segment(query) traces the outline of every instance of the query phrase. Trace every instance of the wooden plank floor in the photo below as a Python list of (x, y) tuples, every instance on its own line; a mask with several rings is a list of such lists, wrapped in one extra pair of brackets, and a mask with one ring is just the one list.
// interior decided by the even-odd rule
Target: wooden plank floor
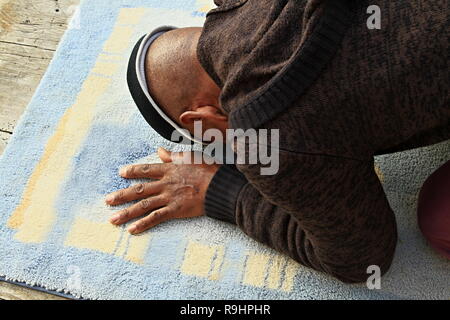
[(18, 120), (29, 102), (47, 67), (67, 26), (70, 15), (80, 0), (0, 0), (0, 142), (0, 154), (6, 142), (13, 131)]
[[(69, 20), (80, 0), (0, 0), (0, 153), (1, 155), (19, 119), (37, 87), (51, 60), (61, 38), (67, 28)], [(0, 299), (61, 299), (57, 297), (17, 286), (0, 282)]]
[(0, 282), (0, 299), (7, 300), (67, 300), (67, 299), (53, 295), (42, 292), (37, 291), (22, 287), (8, 283)]

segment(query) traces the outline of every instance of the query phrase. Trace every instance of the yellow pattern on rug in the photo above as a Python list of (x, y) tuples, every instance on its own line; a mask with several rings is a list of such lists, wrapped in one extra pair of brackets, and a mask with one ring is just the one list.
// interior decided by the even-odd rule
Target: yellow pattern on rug
[[(8, 228), (19, 229), (14, 238), (25, 243), (39, 243), (44, 242), (56, 219), (55, 203), (64, 180), (71, 168), (72, 160), (84, 141), (91, 127), (94, 116), (94, 110), (98, 100), (106, 91), (111, 83), (111, 79), (107, 78), (113, 76), (118, 70), (118, 64), (123, 60), (118, 58), (116, 62), (107, 62), (101, 61), (106, 57), (106, 53), (122, 54), (129, 46), (130, 37), (134, 31), (133, 27), (120, 25), (138, 23), (137, 15), (142, 17), (149, 8), (125, 8), (120, 11), (118, 22), (111, 35), (104, 45), (104, 53), (100, 54), (96, 63), (91, 73), (85, 81), (74, 105), (67, 110), (61, 119), (54, 133), (47, 144), (42, 157), (30, 177), (21, 202), (8, 221)], [(130, 17), (130, 21), (125, 21), (126, 17)]]

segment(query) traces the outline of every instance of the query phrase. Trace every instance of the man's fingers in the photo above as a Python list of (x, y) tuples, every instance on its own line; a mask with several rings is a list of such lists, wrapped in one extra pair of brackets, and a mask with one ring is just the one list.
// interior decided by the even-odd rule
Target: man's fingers
[(158, 155), (163, 162), (166, 163), (184, 164), (188, 164), (195, 163), (192, 161), (193, 157), (193, 153), (191, 152), (172, 152), (167, 150), (163, 148), (159, 148), (158, 151)]
[(161, 161), (165, 162), (163, 163), (168, 163), (172, 162), (171, 154), (172, 154), (171, 152), (161, 147), (160, 147), (157, 152), (159, 157), (160, 157)]
[(165, 149), (161, 147), (158, 150), (158, 155), (164, 163), (183, 164), (202, 164), (204, 159), (208, 159), (212, 164), (214, 159), (200, 152), (196, 151), (176, 152), (172, 152)]
[(128, 208), (118, 212), (111, 217), (110, 221), (112, 224), (119, 225), (123, 224), (133, 219), (141, 216), (151, 211), (162, 207), (167, 204), (167, 199), (161, 196), (157, 196), (155, 197), (151, 197), (143, 200), (135, 204)]
[(113, 206), (122, 204), (136, 200), (143, 199), (160, 192), (162, 189), (162, 181), (153, 181), (155, 182), (144, 183), (138, 184), (128, 188), (117, 191), (107, 195), (106, 199), (106, 203)]
[(120, 170), (119, 174), (124, 178), (130, 179), (149, 178), (159, 179), (162, 178), (167, 169), (167, 164), (141, 164), (139, 165), (133, 165), (127, 166), (121, 169)]
[(131, 225), (128, 229), (129, 233), (134, 234), (138, 234), (143, 232), (161, 223), (171, 219), (173, 212), (171, 208), (167, 207), (162, 208), (154, 211), (147, 216), (143, 218)]

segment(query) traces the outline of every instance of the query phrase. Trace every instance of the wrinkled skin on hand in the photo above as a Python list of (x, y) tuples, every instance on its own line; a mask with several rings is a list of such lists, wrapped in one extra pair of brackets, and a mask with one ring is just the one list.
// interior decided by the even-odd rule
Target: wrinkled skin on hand
[(127, 229), (132, 234), (139, 234), (161, 223), (172, 219), (197, 217), (204, 214), (204, 202), (208, 185), (220, 166), (215, 164), (181, 164), (185, 162), (179, 160), (193, 157), (194, 152), (172, 153), (164, 149), (160, 148), (157, 153), (163, 162), (162, 164), (153, 164), (133, 165), (122, 168), (119, 174), (125, 179), (152, 179), (152, 181), (135, 185), (129, 188), (120, 190), (110, 194), (106, 198), (106, 204), (113, 206), (121, 205), (138, 199), (140, 201), (116, 213), (111, 217), (110, 222), (115, 225), (121, 225), (138, 218), (142, 217)]

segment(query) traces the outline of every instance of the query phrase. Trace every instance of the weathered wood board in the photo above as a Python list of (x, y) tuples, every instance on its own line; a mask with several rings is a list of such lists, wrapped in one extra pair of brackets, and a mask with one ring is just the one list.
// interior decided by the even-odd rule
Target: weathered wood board
[(68, 300), (64, 298), (42, 292), (11, 284), (3, 282), (0, 282), (0, 299), (7, 300)]
[[(17, 122), (31, 98), (51, 60), (61, 38), (66, 29), (71, 16), (80, 0), (0, 0), (0, 131), (4, 134), (10, 134), (14, 129)], [(0, 153), (4, 150), (0, 147)]]

